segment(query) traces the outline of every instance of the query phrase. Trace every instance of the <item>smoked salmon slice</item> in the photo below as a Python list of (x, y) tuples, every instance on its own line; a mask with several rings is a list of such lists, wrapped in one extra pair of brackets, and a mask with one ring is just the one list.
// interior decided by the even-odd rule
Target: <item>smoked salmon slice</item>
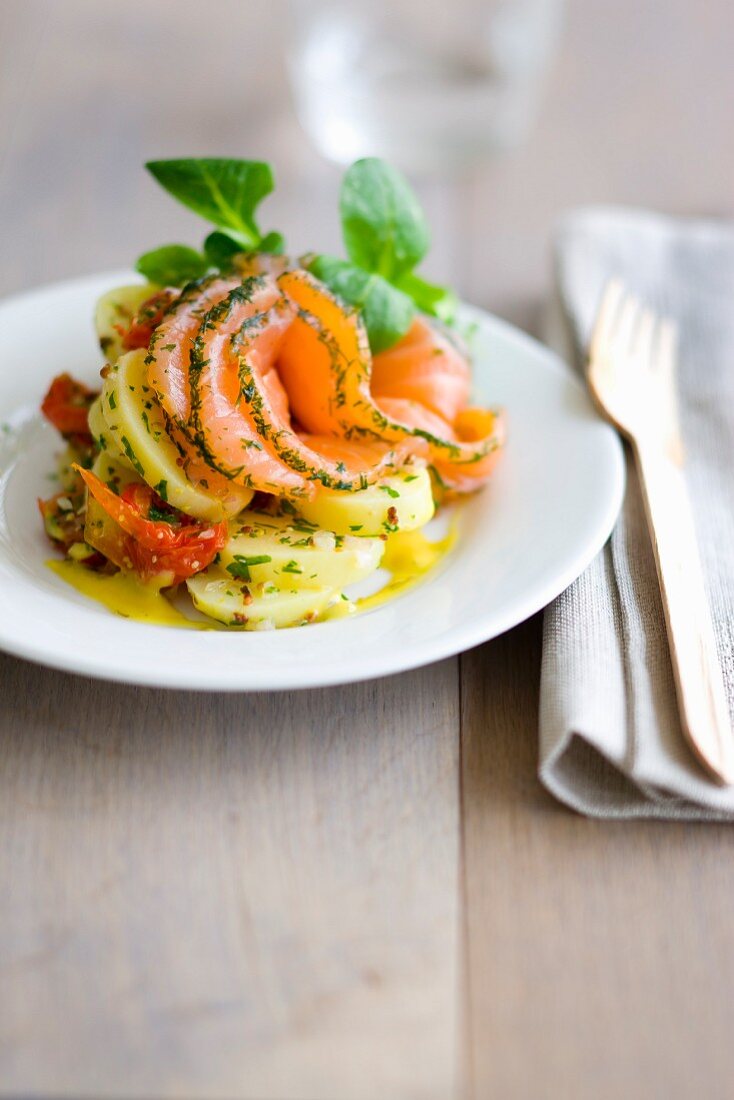
[(358, 311), (344, 306), (322, 283), (304, 270), (290, 270), (279, 276), (279, 285), (299, 310), (281, 346), (277, 369), (288, 392), (293, 413), (308, 432), (336, 435), (346, 438), (380, 439), (395, 442), (412, 439), (415, 454), (427, 454), (446, 487), (462, 493), (477, 488), (490, 475), (504, 441), (502, 416), (493, 410), (475, 410), (466, 418), (469, 383), (469, 362), (444, 334), (436, 331), (427, 319), (420, 318), (397, 346), (375, 357), (377, 368), (377, 388), (375, 392), (372, 362), (365, 330)]
[(188, 284), (170, 306), (151, 336), (147, 358), (148, 380), (166, 416), (169, 434), (181, 453), (183, 469), (190, 481), (228, 503), (232, 499), (236, 510), (237, 489), (205, 461), (201, 461), (189, 445), (186, 429), (190, 411), (189, 372), (192, 345), (199, 328), (201, 311), (220, 300), (241, 281), (237, 276), (227, 277), (215, 275)]
[(386, 475), (405, 462), (409, 449), (404, 444), (385, 441), (366, 447), (357, 443), (345, 449), (344, 454), (323, 453), (305, 441), (291, 423), (290, 396), (276, 369), (279, 350), (293, 323), (297, 309), (268, 274), (239, 279), (215, 277), (190, 285), (153, 335), (149, 355), (149, 380), (170, 420), (171, 431), (200, 482), (211, 477), (269, 493), (312, 497), (317, 483), (333, 489), (356, 491)]
[(471, 372), (467, 353), (425, 317), (417, 316), (405, 336), (392, 347), (376, 355), (372, 361), (371, 392), (378, 404), (382, 398), (402, 398), (416, 401), (451, 424), (468, 403), (471, 385)]
[(409, 461), (429, 461), (446, 487), (462, 493), (477, 488), (490, 474), (504, 439), (501, 416), (491, 410), (469, 408), (470, 368), (468, 357), (457, 341), (422, 316), (416, 318), (407, 334), (393, 347), (372, 359), (359, 311), (345, 305), (308, 271), (291, 267), (281, 258), (252, 256), (245, 267), (256, 274), (213, 275), (188, 285), (168, 310), (152, 336), (147, 359), (150, 383), (164, 411), (188, 476), (219, 494), (236, 486), (284, 495), (312, 497), (317, 485), (344, 491), (358, 491)]

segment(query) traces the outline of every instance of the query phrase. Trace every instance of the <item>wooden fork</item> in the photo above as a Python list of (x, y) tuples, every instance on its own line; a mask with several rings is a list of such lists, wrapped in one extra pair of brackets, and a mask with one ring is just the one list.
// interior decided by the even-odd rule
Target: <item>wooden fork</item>
[(594, 328), (587, 376), (592, 395), (601, 411), (632, 444), (641, 480), (663, 603), (682, 727), (697, 757), (719, 782), (734, 783), (734, 740), (696, 538), (692, 511), (683, 473), (684, 454), (680, 433), (675, 384), (676, 330), (671, 321), (658, 318), (627, 292), (621, 282), (614, 280), (607, 286)]

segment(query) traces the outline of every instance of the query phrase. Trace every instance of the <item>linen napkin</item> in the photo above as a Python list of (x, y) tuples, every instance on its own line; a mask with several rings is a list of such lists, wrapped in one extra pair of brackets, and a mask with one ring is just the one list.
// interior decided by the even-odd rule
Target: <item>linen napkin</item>
[[(608, 544), (579, 579), (545, 611), (540, 708), (540, 779), (555, 796), (580, 812), (599, 817), (652, 817), (676, 819), (734, 819), (734, 788), (723, 788), (707, 778), (690, 753), (681, 733), (659, 588), (638, 480), (628, 455), (628, 483), (622, 513)], [(711, 220), (685, 221), (622, 208), (587, 208), (571, 214), (561, 223), (555, 240), (556, 292), (554, 331), (570, 361), (580, 370), (604, 284), (615, 274), (652, 308), (676, 319), (680, 327), (679, 390), (687, 479), (730, 708), (734, 713), (734, 224)]]

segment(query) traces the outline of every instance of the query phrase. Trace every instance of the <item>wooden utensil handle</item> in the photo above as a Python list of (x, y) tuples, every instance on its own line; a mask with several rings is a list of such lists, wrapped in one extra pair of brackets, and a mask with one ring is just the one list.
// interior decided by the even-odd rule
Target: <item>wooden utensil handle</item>
[(658, 572), (683, 730), (700, 761), (721, 783), (734, 784), (734, 739), (698, 547), (690, 499), (682, 470), (656, 441), (653, 447), (637, 441), (635, 448)]

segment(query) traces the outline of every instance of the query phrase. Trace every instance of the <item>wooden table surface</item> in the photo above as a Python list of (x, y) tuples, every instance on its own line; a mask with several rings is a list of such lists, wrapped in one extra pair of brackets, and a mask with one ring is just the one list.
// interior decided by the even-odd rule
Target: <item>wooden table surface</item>
[[(0, 655), (0, 1095), (10, 1097), (195, 1098), (209, 1100), (436, 1100), (543, 1097), (730, 1097), (734, 1078), (733, 832), (726, 826), (588, 822), (554, 803), (536, 781), (540, 618), (489, 644), (429, 668), (364, 685), (275, 696), (236, 697), (157, 691), (88, 681)], [(298, 130), (287, 95), (280, 45), (288, 15), (282, 6), (218, 0), (208, 6), (181, 0), (5, 0), (0, 7), (0, 289), (4, 292), (87, 271), (125, 265), (143, 248), (200, 232), (191, 218), (158, 192), (139, 167), (147, 157), (198, 154), (262, 155), (276, 161), (281, 187), (269, 210), (296, 247), (337, 244), (336, 170), (320, 161)], [(734, 15), (729, 0), (571, 0), (563, 49), (537, 129), (525, 146), (464, 189), (474, 231), (464, 282), (472, 299), (530, 327), (549, 284), (548, 231), (561, 210), (588, 201), (628, 201), (680, 212), (732, 212)], [(437, 232), (433, 271), (450, 268), (452, 211), (442, 185), (421, 187)]]

